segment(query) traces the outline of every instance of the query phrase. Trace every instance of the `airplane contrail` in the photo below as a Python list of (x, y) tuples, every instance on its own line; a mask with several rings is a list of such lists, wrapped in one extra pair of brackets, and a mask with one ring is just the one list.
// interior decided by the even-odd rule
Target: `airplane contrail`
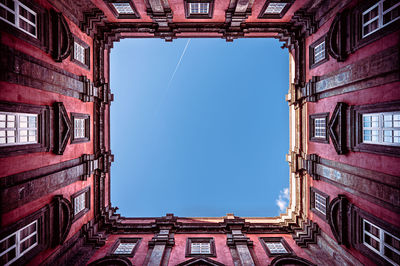
[(173, 73), (168, 84), (167, 89), (169, 88), (176, 73), (178, 68), (179, 68), (181, 62), (184, 55), (189, 44), (191, 39), (188, 39), (188, 40), (182, 53), (179, 60)]
[(183, 57), (186, 51), (191, 39), (188, 39), (188, 40), (181, 55), (173, 73), (170, 79), (167, 87), (164, 92), (162, 99), (161, 99), (159, 104), (157, 108), (156, 108), (154, 112), (154, 117), (157, 114), (158, 110), (166, 97), (168, 91), (175, 75), (179, 67)]

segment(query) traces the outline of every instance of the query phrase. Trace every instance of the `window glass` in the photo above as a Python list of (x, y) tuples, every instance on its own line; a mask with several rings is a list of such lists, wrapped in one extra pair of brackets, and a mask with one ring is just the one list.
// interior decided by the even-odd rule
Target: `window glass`
[(132, 8), (129, 3), (112, 3), (112, 4), (119, 14), (134, 14), (134, 12)]
[(390, 112), (386, 113), (362, 114), (362, 138), (364, 143), (369, 143), (387, 145), (400, 145), (400, 112)]
[(34, 143), (38, 143), (38, 128), (37, 124), (38, 116), (37, 114), (8, 113), (7, 113), (0, 113), (0, 146), (10, 145), (27, 144)]
[(286, 253), (288, 253), (286, 249), (281, 242), (266, 242), (265, 244), (268, 248), (271, 254)]
[(113, 253), (116, 254), (121, 254), (128, 255), (132, 253), (134, 246), (135, 248), (136, 243), (120, 243)]
[(38, 245), (37, 227), (38, 223), (37, 220), (22, 228), (10, 235), (0, 241), (0, 265), (9, 265), (21, 257), (27, 252), (33, 248)]
[(287, 4), (288, 3), (270, 3), (266, 9), (265, 12), (267, 14), (280, 14)]

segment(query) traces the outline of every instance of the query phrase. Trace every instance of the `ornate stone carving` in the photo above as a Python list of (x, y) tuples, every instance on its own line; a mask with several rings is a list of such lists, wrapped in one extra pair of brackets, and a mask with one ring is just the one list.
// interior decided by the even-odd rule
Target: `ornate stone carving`
[(71, 122), (69, 118), (66, 110), (62, 102), (56, 102), (54, 103), (55, 115), (55, 135), (54, 133), (55, 138), (54, 153), (60, 155), (62, 155), (68, 143), (71, 134), (72, 126)]

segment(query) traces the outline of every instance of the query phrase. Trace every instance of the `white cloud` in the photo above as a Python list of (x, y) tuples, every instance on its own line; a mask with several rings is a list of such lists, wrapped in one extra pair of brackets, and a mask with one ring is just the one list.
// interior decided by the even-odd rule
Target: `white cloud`
[(288, 203), (290, 199), (290, 197), (289, 188), (284, 188), (280, 193), (278, 199), (277, 198), (276, 203), (279, 208), (281, 212), (285, 211), (285, 210), (287, 207)]

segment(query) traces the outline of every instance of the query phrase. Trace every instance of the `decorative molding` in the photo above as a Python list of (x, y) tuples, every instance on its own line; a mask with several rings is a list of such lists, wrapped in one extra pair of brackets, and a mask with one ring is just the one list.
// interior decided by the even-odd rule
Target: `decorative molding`
[(51, 42), (50, 40), (51, 46), (51, 54), (53, 58), (56, 62), (60, 62), (65, 59), (70, 55), (71, 51), (72, 39), (72, 35), (68, 25), (62, 13), (57, 12), (53, 9), (51, 9), (50, 14), (51, 19), (52, 35)]
[(297, 230), (295, 234), (293, 234), (293, 240), (295, 240), (296, 244), (301, 247), (304, 248), (308, 247), (309, 244), (316, 244), (317, 242), (317, 238), (316, 240), (317, 234), (318, 236), (320, 232), (320, 228), (316, 222), (315, 224), (312, 220), (308, 220), (302, 224), (302, 230), (298, 231)]
[(342, 244), (346, 245), (349, 243), (348, 240), (347, 229), (348, 231), (348, 217), (347, 219), (348, 200), (345, 195), (341, 195), (339, 194), (336, 198), (332, 200), (329, 206), (327, 214), (328, 222), (332, 232), (338, 244), (342, 245)]
[(243, 22), (244, 24), (246, 20), (252, 13), (252, 8), (254, 1), (255, 0), (230, 0), (230, 3), (228, 9), (226, 10), (225, 17), (225, 23), (227, 23), (231, 29), (235, 29), (239, 30)]
[(343, 102), (338, 102), (333, 112), (330, 120), (327, 126), (329, 135), (331, 139), (337, 154), (342, 155), (347, 152), (347, 137), (346, 122), (347, 124), (346, 114), (347, 104)]
[(93, 219), (91, 221), (83, 225), (81, 229), (81, 234), (84, 236), (85, 240), (85, 244), (88, 245), (94, 246), (96, 248), (102, 247), (106, 244), (106, 240), (107, 238), (104, 232), (100, 231), (99, 224), (95, 223)]
[(58, 245), (63, 244), (67, 237), (71, 227), (73, 218), (73, 208), (71, 202), (65, 198), (61, 195), (57, 195), (53, 197), (54, 213), (54, 230), (52, 240), (52, 246), (54, 247)]
[(316, 173), (322, 181), (330, 183), (343, 190), (356, 196), (360, 197), (389, 210), (396, 212), (400, 212), (400, 198), (391, 196), (400, 194), (400, 189), (398, 181), (398, 178), (384, 173), (365, 169), (321, 158), (319, 163), (316, 164)]
[(400, 67), (399, 59), (400, 49), (397, 44), (395, 45), (372, 55), (366, 58), (361, 59), (353, 63), (339, 69), (319, 78), (319, 79), (316, 83), (315, 91), (320, 99), (347, 93), (369, 88), (394, 82), (399, 81), (400, 77), (399, 73)]
[(131, 266), (133, 265), (131, 261), (127, 257), (123, 256), (113, 255), (109, 255), (107, 256), (102, 258), (88, 264), (90, 266), (97, 266), (110, 265), (127, 266)]
[(72, 128), (72, 125), (67, 113), (67, 112), (62, 102), (56, 102), (54, 103), (55, 115), (55, 132), (54, 134), (55, 138), (54, 145), (54, 153), (58, 155), (62, 155), (68, 143), (70, 136)]
[(5, 45), (0, 45), (0, 58), (2, 58), (2, 62), (0, 65), (0, 80), (6, 82), (34, 88), (40, 90), (56, 93), (63, 95), (80, 99), (80, 95), (83, 91), (83, 83), (78, 76), (31, 56), (14, 49)]
[[(3, 177), (5, 185), (0, 188), (0, 207), (1, 213), (6, 213), (23, 205), (29, 202), (31, 202), (68, 185), (80, 180), (84, 172), (84, 165), (80, 163), (75, 164), (75, 160), (69, 161), (66, 167), (62, 167), (62, 162), (59, 167), (49, 166), (47, 170), (43, 171), (43, 176), (39, 169), (33, 170), (7, 177)], [(20, 182), (10, 183), (9, 182), (20, 180)]]
[(318, 95), (316, 92), (316, 84), (319, 79), (319, 77), (317, 76), (312, 76), (312, 80), (311, 78), (300, 91), (301, 98), (304, 98), (306, 102), (317, 102), (319, 98), (318, 99)]
[(300, 34), (305, 36), (306, 37), (310, 36), (310, 35), (315, 33), (319, 28), (319, 24), (315, 19), (315, 13), (313, 12), (309, 12), (305, 9), (298, 9), (293, 15), (291, 19), (291, 24), (292, 22), (294, 26), (300, 27)]
[(283, 256), (279, 256), (273, 259), (270, 264), (272, 266), (288, 265), (307, 266), (316, 266), (316, 265), (309, 261), (300, 257), (292, 255), (281, 255)]
[(104, 24), (106, 17), (103, 12), (103, 11), (97, 8), (94, 8), (89, 11), (87, 11), (83, 12), (83, 20), (79, 22), (79, 28), (89, 36), (93, 38), (94, 38), (94, 36), (97, 32), (97, 27)]
[(173, 15), (172, 11), (169, 5), (168, 1), (158, 0), (145, 0), (146, 10), (147, 14), (153, 21), (154, 22), (158, 24), (159, 28), (162, 27), (168, 27), (169, 23), (172, 23)]
[(193, 258), (184, 262), (181, 263), (176, 266), (184, 266), (195, 265), (212, 266), (223, 266), (225, 265), (221, 263), (206, 257), (203, 257), (199, 258)]
[(329, 30), (327, 35), (326, 48), (331, 56), (339, 62), (344, 62), (348, 56), (347, 46), (347, 35), (350, 30), (350, 23), (348, 13), (346, 9), (344, 11), (337, 14), (332, 23)]
[(89, 79), (85, 76), (80, 76), (80, 80), (83, 84), (83, 91), (84, 92), (80, 93), (80, 99), (84, 102), (94, 102), (95, 100), (99, 95), (99, 88), (95, 87), (91, 80)]

